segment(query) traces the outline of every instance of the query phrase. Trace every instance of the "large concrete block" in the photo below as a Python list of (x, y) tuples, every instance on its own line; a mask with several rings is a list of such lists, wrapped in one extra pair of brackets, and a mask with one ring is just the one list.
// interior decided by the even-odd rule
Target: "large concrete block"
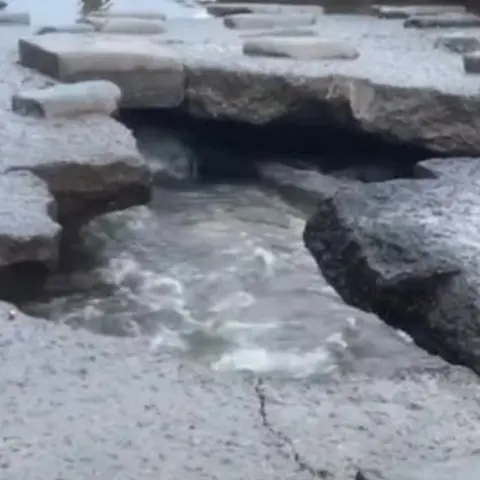
[(133, 38), (129, 35), (97, 35), (57, 34), (41, 36), (19, 40), (19, 49), (20, 63), (63, 82), (70, 83), (91, 80), (108, 80), (119, 86), (122, 92), (122, 106), (144, 108), (153, 107), (162, 108), (170, 108), (178, 106), (184, 98), (185, 78), (183, 63), (176, 57), (172, 51), (161, 45), (156, 45), (144, 38)]
[(68, 84), (60, 84), (45, 88), (25, 91), (12, 96), (12, 110), (23, 115), (46, 117), (70, 117), (91, 113), (110, 115), (116, 111), (121, 98), (121, 92), (119, 87), (111, 82), (102, 80)]

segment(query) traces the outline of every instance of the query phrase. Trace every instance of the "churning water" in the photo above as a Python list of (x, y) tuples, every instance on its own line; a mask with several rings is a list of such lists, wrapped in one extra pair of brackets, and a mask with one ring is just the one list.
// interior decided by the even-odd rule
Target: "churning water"
[[(333, 370), (351, 367), (358, 358), (383, 348), (388, 356), (388, 336), (397, 335), (380, 322), (345, 305), (320, 275), (314, 261), (303, 246), (302, 233), (306, 218), (304, 211), (288, 204), (275, 192), (250, 179), (230, 181), (224, 178), (207, 181), (198, 173), (197, 151), (177, 132), (148, 127), (136, 131), (140, 147), (155, 172), (156, 186), (151, 204), (104, 216), (93, 221), (83, 232), (85, 243), (71, 273), (52, 277), (42, 298), (23, 306), (28, 312), (104, 335), (144, 337), (153, 355), (172, 357), (179, 355), (221, 371), (245, 370), (299, 377), (327, 374)], [(35, 24), (69, 23), (81, 9), (99, 7), (92, 2), (79, 5), (76, 1), (52, 0), (48, 9), (35, 0), (11, 0), (17, 10), (24, 8), (31, 12)], [(195, 16), (203, 14), (200, 9), (184, 4), (162, 2), (161, 9), (170, 15)], [(230, 164), (234, 155), (241, 164), (243, 154), (234, 151), (218, 152), (213, 144), (205, 155), (215, 156), (217, 166)], [(159, 6), (155, 0), (135, 0), (135, 10)], [(114, 6), (129, 6), (127, 0), (113, 0)]]
[[(138, 131), (139, 146), (155, 172), (156, 186), (151, 204), (104, 216), (93, 221), (84, 232), (88, 261), (79, 261), (71, 274), (52, 278), (47, 288), (49, 298), (26, 306), (28, 311), (74, 327), (87, 328), (99, 334), (122, 336), (145, 336), (153, 354), (162, 356), (181, 355), (207, 364), (214, 370), (246, 370), (300, 377), (326, 374), (356, 359), (348, 346), (359, 334), (358, 322), (369, 316), (347, 307), (324, 280), (302, 242), (305, 214), (287, 203), (272, 190), (264, 188), (253, 180), (210, 181), (196, 177), (196, 154), (180, 136), (168, 131), (148, 128)], [(367, 333), (373, 343), (389, 329), (375, 321), (377, 331)]]

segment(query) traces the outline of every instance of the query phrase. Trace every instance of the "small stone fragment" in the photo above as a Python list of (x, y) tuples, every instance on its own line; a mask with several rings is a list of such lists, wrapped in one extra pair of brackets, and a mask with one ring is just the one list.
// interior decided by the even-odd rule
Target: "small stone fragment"
[(8, 319), (9, 321), (13, 321), (16, 317), (17, 315), (17, 311), (13, 308), (8, 311)]
[(421, 29), (434, 28), (445, 28), (460, 27), (458, 28), (480, 27), (480, 17), (476, 15), (467, 13), (463, 14), (459, 13), (452, 13), (450, 14), (446, 14), (427, 16), (412, 16), (405, 20), (404, 25), (405, 28), (417, 28)]
[(244, 42), (243, 50), (244, 54), (254, 56), (279, 57), (297, 59), (318, 59), (331, 60), (335, 59), (352, 60), (358, 58), (360, 54), (355, 48), (341, 42), (312, 38), (298, 37), (296, 38), (266, 37), (248, 40)]
[(306, 14), (266, 14), (245, 14), (231, 15), (224, 17), (224, 23), (226, 27), (233, 29), (263, 29), (281, 27), (309, 26), (315, 24), (317, 20), (316, 15)]
[(54, 26), (44, 26), (39, 28), (35, 33), (37, 35), (42, 35), (56, 33), (90, 33), (95, 31), (95, 29), (92, 25), (85, 23), (75, 23), (77, 24)]
[(480, 51), (476, 51), (476, 52), (469, 53), (464, 55), (463, 57), (464, 69), (466, 73), (479, 74), (480, 74)]
[(455, 13), (462, 14), (466, 13), (466, 7), (459, 5), (421, 5), (399, 6), (373, 5), (371, 8), (371, 13), (379, 18), (390, 19), (406, 19), (412, 16), (422, 16), (429, 15), (427, 16), (442, 14)]
[(472, 36), (459, 32), (455, 33), (443, 35), (437, 38), (434, 44), (435, 48), (442, 49), (455, 53), (459, 54), (463, 54), (472, 52), (480, 49), (480, 36)]
[(43, 117), (68, 117), (91, 113), (97, 113), (109, 115), (116, 111), (121, 98), (121, 89), (112, 82), (101, 80), (67, 84), (59, 84), (48, 88), (32, 90), (13, 95), (12, 100), (12, 110), (23, 115)]
[(17, 25), (30, 25), (30, 14), (26, 12), (8, 12), (0, 11), (0, 24)]
[(146, 20), (134, 18), (112, 18), (95, 25), (98, 31), (102, 33), (119, 34), (146, 35), (160, 34), (165, 32), (166, 30), (163, 23), (157, 20)]

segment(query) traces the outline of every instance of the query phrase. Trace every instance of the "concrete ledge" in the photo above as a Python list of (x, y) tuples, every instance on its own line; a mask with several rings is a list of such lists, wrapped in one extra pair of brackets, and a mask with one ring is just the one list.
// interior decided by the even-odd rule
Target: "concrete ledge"
[(12, 111), (24, 115), (43, 117), (68, 117), (91, 113), (110, 115), (116, 111), (121, 98), (121, 92), (118, 86), (110, 82), (101, 80), (97, 81), (90, 81), (64, 85), (60, 84), (50, 87), (22, 92), (12, 96)]
[(243, 51), (246, 55), (272, 57), (280, 57), (296, 59), (309, 59), (316, 60), (320, 59), (329, 60), (353, 60), (359, 57), (360, 53), (354, 48), (346, 44), (337, 41), (326, 40), (315, 38), (286, 38), (265, 37), (249, 40), (244, 42)]
[(294, 14), (307, 14), (320, 15), (324, 14), (324, 10), (322, 6), (308, 5), (298, 5), (258, 3), (219, 3), (207, 5), (207, 11), (212, 15), (220, 17), (237, 14), (261, 13), (276, 14), (282, 13), (287, 15)]
[(21, 64), (39, 71), (58, 80), (69, 83), (80, 81), (103, 79), (110, 81), (119, 86), (122, 92), (122, 106), (172, 108), (178, 106), (184, 99), (185, 81), (183, 63), (175, 57), (170, 50), (163, 46), (145, 43), (130, 36), (110, 35), (79, 35), (59, 34), (54, 36), (48, 35), (19, 40), (19, 55)]
[(90, 13), (89, 16), (102, 18), (109, 19), (136, 19), (153, 20), (151, 19), (160, 20), (166, 20), (166, 15), (157, 11), (116, 10), (112, 10), (95, 10)]

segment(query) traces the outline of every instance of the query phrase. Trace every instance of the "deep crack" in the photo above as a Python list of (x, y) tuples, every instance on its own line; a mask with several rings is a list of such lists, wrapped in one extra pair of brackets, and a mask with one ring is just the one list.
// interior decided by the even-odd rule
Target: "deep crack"
[(289, 457), (292, 457), (299, 470), (308, 472), (313, 478), (320, 478), (324, 479), (332, 477), (332, 474), (327, 470), (322, 468), (318, 468), (313, 465), (298, 452), (291, 438), (287, 435), (274, 427), (268, 417), (267, 406), (267, 399), (264, 382), (262, 378), (257, 378), (254, 385), (255, 393), (259, 403), (259, 412), (263, 426), (279, 441), (280, 446), (286, 446), (290, 452)]

